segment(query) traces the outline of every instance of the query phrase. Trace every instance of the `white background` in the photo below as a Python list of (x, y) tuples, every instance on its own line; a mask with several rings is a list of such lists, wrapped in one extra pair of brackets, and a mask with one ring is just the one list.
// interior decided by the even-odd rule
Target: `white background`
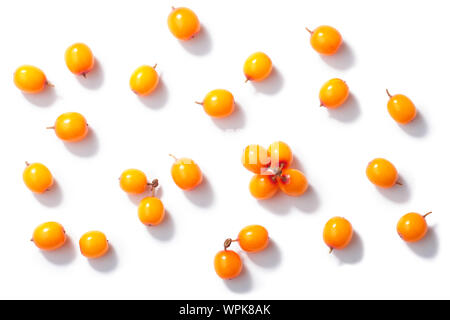
[[(438, 1), (275, 1), (18, 1), (0, 3), (1, 56), (0, 63), (0, 138), (2, 170), (0, 188), (0, 298), (132, 298), (147, 299), (194, 298), (304, 299), (315, 298), (449, 298), (449, 210), (448, 193), (449, 81), (448, 2)], [(247, 188), (251, 175), (239, 162), (243, 147), (254, 142), (267, 146), (278, 139), (289, 143), (296, 157), (294, 166), (303, 170), (312, 184), (308, 193), (297, 199), (282, 194), (261, 203), (252, 198)], [(213, 259), (226, 237), (235, 237), (241, 228), (249, 224), (263, 224), (269, 231), (273, 244), (264, 252), (251, 255), (242, 254), (245, 270), (240, 278), (223, 282), (214, 272)], [(162, 225), (151, 229), (140, 224), (137, 217), (138, 197), (128, 197), (119, 187), (118, 178), (122, 170), (135, 167), (143, 170), (152, 178), (159, 178), (162, 185), (160, 194), (169, 214)], [(59, 113), (76, 110), (84, 115), (93, 131), (82, 143), (65, 145), (46, 126), (52, 125)], [(166, 21), (171, 5), (191, 7), (198, 15), (203, 28), (197, 39), (182, 44), (169, 33)], [(179, 190), (169, 176), (172, 160), (167, 153), (194, 158), (207, 177), (203, 185), (191, 193)], [(213, 122), (195, 102), (215, 87), (230, 89), (239, 105), (238, 111), (228, 119)], [(51, 219), (64, 224), (71, 241), (60, 251), (42, 254), (29, 240), (35, 226)], [(350, 248), (330, 255), (321, 237), (324, 223), (334, 215), (346, 216), (357, 232)], [(32, 64), (41, 68), (56, 87), (36, 96), (26, 96), (14, 87), (12, 74), (21, 64)], [(310, 46), (305, 26), (312, 28), (322, 24), (333, 25), (342, 33), (345, 43), (338, 55), (323, 59)], [(412, 211), (423, 213), (432, 210), (429, 234), (420, 244), (405, 245), (396, 234), (396, 223), (403, 214)], [(381, 192), (367, 181), (364, 168), (373, 157), (385, 157), (395, 164), (405, 185)], [(71, 75), (64, 63), (64, 50), (78, 40), (90, 45), (98, 61), (96, 69), (85, 79)], [(45, 163), (57, 179), (57, 186), (45, 195), (34, 196), (21, 181), (24, 161)], [(128, 87), (129, 76), (138, 65), (157, 63), (162, 82), (156, 93), (148, 98), (138, 99)], [(318, 92), (323, 82), (337, 76), (348, 82), (352, 95), (345, 107), (331, 112), (319, 107)], [(414, 123), (401, 128), (387, 114), (385, 88), (394, 93), (405, 93), (415, 102), (420, 114)], [(270, 78), (257, 86), (243, 81), (242, 66), (247, 56), (256, 51), (265, 51), (272, 59), (276, 69)], [(78, 251), (78, 239), (84, 232), (95, 229), (105, 232), (113, 248), (108, 257), (88, 262)]]

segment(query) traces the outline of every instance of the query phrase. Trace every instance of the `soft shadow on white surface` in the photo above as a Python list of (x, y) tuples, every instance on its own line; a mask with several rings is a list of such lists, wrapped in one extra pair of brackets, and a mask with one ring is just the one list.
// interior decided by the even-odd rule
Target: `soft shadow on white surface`
[(362, 240), (358, 233), (354, 231), (353, 237), (349, 245), (345, 248), (341, 250), (333, 250), (332, 254), (338, 259), (340, 263), (345, 264), (356, 264), (362, 261), (364, 254), (364, 249)]
[(282, 75), (275, 66), (273, 68), (269, 77), (261, 81), (249, 81), (254, 87), (257, 92), (260, 92), (269, 95), (274, 95), (278, 93), (282, 90), (284, 83), (284, 79)]
[(92, 268), (99, 272), (106, 273), (112, 272), (113, 271), (117, 268), (118, 262), (118, 256), (116, 252), (114, 247), (110, 244), (109, 245), (109, 250), (106, 254), (105, 256), (95, 259), (88, 259), (88, 261)]
[(41, 194), (35, 193), (33, 193), (34, 197), (42, 204), (48, 207), (56, 207), (60, 205), (62, 201), (63, 197), (62, 191), (57, 181), (55, 179), (54, 182), (50, 189), (45, 192)]
[(407, 243), (407, 245), (411, 250), (413, 252), (417, 255), (423, 258), (432, 259), (436, 256), (439, 250), (439, 240), (435, 228), (437, 227), (433, 226), (434, 227), (429, 227), (427, 233), (425, 237), (419, 241), (414, 243)]
[(285, 214), (289, 212), (293, 209), (296, 209), (302, 212), (307, 213), (312, 213), (318, 210), (320, 206), (320, 200), (317, 192), (316, 192), (314, 187), (310, 185), (307, 191), (302, 195), (298, 197), (294, 197), (286, 195), (280, 190), (273, 198), (262, 200), (257, 200), (258, 204), (259, 204), (267, 210), (277, 214)]
[(241, 294), (249, 292), (252, 289), (253, 283), (251, 276), (246, 267), (244, 263), (241, 273), (238, 277), (233, 279), (223, 280), (225, 284), (228, 288), (232, 292)]
[(153, 237), (161, 241), (169, 241), (173, 238), (175, 231), (175, 227), (174, 222), (170, 213), (166, 210), (164, 219), (161, 224), (160, 224), (156, 226), (148, 226), (147, 229), (148, 233)]
[(57, 99), (55, 88), (47, 86), (42, 92), (34, 94), (22, 93), (26, 100), (35, 105), (41, 107), (47, 107), (52, 105)]
[(154, 92), (146, 96), (138, 96), (139, 101), (144, 105), (149, 108), (152, 109), (159, 109), (163, 107), (167, 104), (169, 97), (167, 87), (162, 79), (160, 77), (160, 80)]
[(323, 61), (332, 67), (336, 69), (343, 70), (351, 68), (355, 63), (355, 56), (351, 47), (345, 42), (343, 42), (340, 47), (336, 54), (328, 56), (326, 55), (320, 55)]
[(86, 88), (91, 90), (95, 90), (101, 87), (104, 81), (104, 74), (102, 66), (96, 58), (95, 61), (94, 67), (91, 71), (87, 73), (85, 77), (81, 75), (74, 75), (82, 86)]
[(409, 200), (411, 196), (410, 189), (406, 181), (400, 176), (399, 177), (399, 182), (403, 184), (401, 185), (397, 185), (397, 184), (390, 188), (384, 188), (376, 187), (377, 191), (385, 197), (392, 201), (399, 203), (403, 203), (408, 201)]
[(418, 111), (417, 110), (416, 118), (411, 122), (405, 125), (403, 125), (399, 124), (400, 127), (404, 132), (413, 137), (417, 137), (418, 138), (426, 136), (428, 129), (429, 129), (426, 121), (422, 114)]
[[(150, 187), (151, 186), (149, 186), (146, 191), (140, 194), (126, 194), (131, 202), (137, 206), (140, 204), (140, 203), (144, 198), (152, 196), (152, 191)], [(155, 196), (159, 198), (161, 198), (163, 193), (163, 189), (162, 186), (158, 186), (155, 192)], [(120, 177), (118, 184), (120, 188)]]
[(210, 207), (214, 202), (214, 192), (210, 183), (207, 177), (203, 175), (203, 180), (201, 184), (194, 189), (188, 191), (184, 191), (185, 196), (194, 204), (200, 207)]
[(76, 259), (77, 253), (75, 246), (70, 237), (69, 238), (67, 235), (66, 242), (63, 247), (53, 251), (42, 251), (42, 255), (50, 262), (56, 265), (66, 265), (70, 263)]
[(352, 122), (356, 120), (361, 114), (360, 105), (358, 101), (354, 95), (351, 92), (346, 102), (341, 106), (335, 109), (327, 109), (330, 117), (342, 122)]
[(268, 246), (262, 251), (254, 253), (247, 253), (248, 258), (254, 263), (259, 266), (270, 269), (274, 269), (280, 265), (282, 256), (281, 252), (278, 246), (274, 240), (270, 239)]
[(232, 114), (225, 118), (212, 118), (212, 120), (216, 126), (223, 130), (236, 130), (241, 129), (245, 126), (246, 120), (245, 114), (243, 111), (241, 106), (237, 103), (236, 102), (234, 111)]
[(64, 142), (65, 147), (73, 154), (82, 157), (91, 157), (98, 153), (99, 146), (99, 142), (97, 136), (95, 132), (92, 128), (89, 128), (88, 134), (83, 140), (76, 142)]
[(208, 54), (212, 49), (212, 39), (207, 29), (202, 25), (199, 33), (189, 40), (185, 41), (180, 41), (180, 43), (185, 50), (194, 55), (201, 56)]

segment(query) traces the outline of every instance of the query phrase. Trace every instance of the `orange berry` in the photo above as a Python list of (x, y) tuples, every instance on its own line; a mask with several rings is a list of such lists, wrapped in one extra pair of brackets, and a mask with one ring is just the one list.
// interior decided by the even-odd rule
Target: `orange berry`
[(352, 226), (349, 221), (344, 218), (340, 217), (334, 217), (327, 222), (324, 228), (323, 233), (323, 238), (325, 243), (331, 250), (336, 249), (342, 249), (346, 247), (350, 242), (352, 238), (353, 232)]
[(28, 162), (23, 174), (23, 180), (26, 185), (32, 192), (37, 193), (43, 193), (49, 189), (53, 184), (53, 177), (51, 173), (48, 168), (44, 165), (40, 163), (36, 163), (28, 164)]
[(176, 38), (180, 40), (188, 40), (194, 37), (200, 30), (200, 22), (196, 14), (191, 10), (187, 8), (182, 7), (178, 8), (174, 8), (169, 15), (167, 21), (169, 29)]
[(399, 235), (404, 241), (409, 242), (415, 242), (420, 240), (426, 235), (428, 228), (426, 220), (426, 216), (432, 212), (422, 215), (413, 212), (405, 215), (400, 219), (397, 225), (397, 231)]
[(231, 250), (222, 250), (217, 253), (214, 260), (214, 264), (215, 270), (218, 276), (223, 279), (231, 279), (237, 277), (241, 273), (242, 267), (242, 262), (240, 256), (235, 252)]
[(273, 197), (277, 193), (278, 189), (278, 185), (274, 176), (273, 175), (259, 174), (255, 174), (251, 179), (249, 185), (249, 190), (253, 197), (260, 200), (267, 199)]
[(279, 187), (284, 193), (290, 196), (300, 196), (305, 193), (308, 187), (308, 182), (304, 174), (300, 170), (287, 168), (289, 169), (283, 169), (281, 174), (278, 178)]
[(156, 65), (152, 67), (147, 65), (143, 65), (139, 67), (132, 73), (129, 84), (132, 91), (138, 95), (145, 96), (153, 92), (157, 86), (159, 82), (159, 78), (158, 74), (155, 69)]
[(86, 76), (85, 75), (93, 69), (95, 61), (93, 54), (90, 48), (86, 44), (82, 43), (76, 43), (67, 48), (65, 55), (65, 61), (68, 68), (73, 74)]
[(173, 180), (178, 187), (184, 190), (190, 190), (195, 188), (201, 183), (203, 178), (201, 170), (197, 164), (191, 159), (187, 158), (183, 158), (179, 159), (175, 158), (175, 161), (171, 169), (171, 173)]
[(161, 200), (155, 197), (147, 197), (142, 199), (138, 207), (138, 216), (141, 222), (145, 225), (151, 226), (155, 226), (161, 223), (164, 218), (165, 214), (165, 210), (163, 204)]
[(385, 159), (381, 158), (376, 158), (369, 163), (366, 169), (366, 174), (369, 180), (375, 185), (379, 187), (385, 188), (389, 188), (393, 186), (397, 183), (398, 179), (398, 173), (395, 167), (392, 163)]
[(406, 124), (412, 121), (416, 116), (416, 109), (414, 103), (406, 96), (401, 94), (397, 94), (392, 97), (387, 89), (386, 91), (389, 97), (389, 100), (387, 105), (388, 111), (392, 118), (397, 122), (401, 124)]
[(238, 237), (238, 241), (240, 246), (244, 251), (251, 252), (256, 252), (260, 251), (264, 249), (268, 246), (269, 242), (269, 237), (268, 232), (263, 226), (257, 225), (251, 225), (242, 229), (239, 233)]
[(345, 81), (335, 78), (328, 81), (324, 84), (320, 90), (319, 97), (321, 105), (331, 109), (337, 108), (343, 104), (347, 99), (349, 95), (349, 89)]
[(257, 174), (263, 173), (270, 165), (270, 161), (267, 150), (261, 146), (257, 145), (250, 145), (245, 148), (243, 153), (241, 157), (241, 161), (244, 167), (250, 171)]
[(271, 165), (274, 168), (288, 168), (291, 164), (293, 160), (293, 154), (289, 146), (285, 143), (281, 141), (278, 141), (271, 144), (268, 149), (268, 156), (270, 157)]
[(53, 127), (48, 127), (48, 129), (54, 129), (57, 136), (62, 140), (68, 142), (76, 142), (80, 141), (85, 138), (88, 132), (88, 125), (84, 116), (76, 112), (68, 112), (61, 115), (57, 118)]
[(97, 231), (91, 231), (86, 233), (80, 238), (79, 243), (81, 253), (86, 257), (92, 259), (98, 258), (105, 255), (109, 251), (109, 246), (108, 241), (104, 233)]
[(45, 75), (43, 71), (36, 67), (29, 65), (25, 65), (18, 67), (14, 74), (14, 82), (17, 88), (26, 93), (38, 93), (45, 89), (45, 87), (49, 84)]
[(228, 91), (223, 89), (217, 89), (209, 92), (201, 103), (196, 102), (202, 105), (206, 113), (210, 116), (216, 118), (221, 118), (229, 116), (234, 110), (235, 106), (234, 98), (232, 94)]
[(330, 55), (335, 54), (338, 50), (342, 43), (342, 37), (340, 33), (334, 28), (330, 26), (319, 26), (313, 31), (307, 30), (311, 33), (310, 43), (314, 50), (321, 54), (326, 55)]
[(136, 169), (127, 169), (121, 174), (120, 179), (120, 185), (122, 190), (130, 194), (138, 194), (142, 193), (146, 191), (148, 187), (148, 182), (145, 173), (140, 170)]
[(262, 52), (256, 52), (249, 56), (245, 62), (243, 70), (245, 75), (246, 79), (252, 81), (261, 81), (269, 76), (272, 70), (272, 62), (270, 58), (266, 54)]
[(63, 246), (66, 240), (66, 234), (64, 229), (62, 225), (56, 222), (46, 222), (36, 227), (33, 233), (32, 240), (37, 247), (42, 250), (48, 251), (55, 250)]

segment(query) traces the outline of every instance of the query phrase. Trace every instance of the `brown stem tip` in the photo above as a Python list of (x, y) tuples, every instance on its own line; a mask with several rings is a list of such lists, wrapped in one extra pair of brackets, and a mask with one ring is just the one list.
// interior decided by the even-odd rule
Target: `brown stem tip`
[(194, 101), (194, 103), (199, 104), (197, 105), (202, 105), (203, 107), (203, 102)]
[(224, 245), (224, 250), (226, 250), (232, 245), (230, 244), (234, 241), (230, 238), (229, 238), (225, 240)]
[(309, 29), (310, 28), (305, 27), (306, 31), (307, 31), (311, 34), (314, 32)]
[(177, 159), (173, 154), (169, 154), (170, 158), (171, 157), (176, 161), (178, 161), (178, 157)]
[(50, 127), (46, 127), (46, 129), (55, 129), (55, 127), (53, 126), (48, 126)]
[(423, 214), (423, 218), (425, 218), (433, 212), (429, 212), (424, 215)]
[(330, 246), (329, 254), (331, 254), (333, 252), (333, 248), (331, 247)]
[(392, 99), (392, 96), (388, 90), (387, 88), (386, 91), (386, 92), (390, 99), (391, 97)]

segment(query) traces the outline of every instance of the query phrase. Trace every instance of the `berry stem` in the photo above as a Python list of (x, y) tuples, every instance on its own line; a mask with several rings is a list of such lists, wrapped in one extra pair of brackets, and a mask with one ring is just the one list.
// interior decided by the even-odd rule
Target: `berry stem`
[(424, 215), (423, 214), (423, 218), (425, 218), (432, 213), (431, 211), (429, 212)]
[(248, 78), (247, 77), (244, 83), (246, 83), (251, 79)]
[(168, 155), (171, 157), (176, 161), (178, 161), (178, 157), (177, 159), (174, 155), (170, 154)]
[(157, 65), (157, 63), (155, 63), (155, 66), (154, 64), (153, 69), (156, 69)]
[(86, 72), (84, 72), (80, 74), (85, 78), (88, 78), (86, 76)]
[(312, 36), (313, 33), (314, 32), (309, 29), (310, 28), (305, 27), (305, 28)]
[(332, 247), (328, 248), (330, 249), (329, 252), (330, 255), (333, 251), (333, 248)]
[(234, 241), (230, 238), (227, 238), (224, 243), (224, 249), (225, 251), (232, 245), (230, 244)]
[(392, 96), (388, 90), (387, 88), (386, 91), (386, 92), (390, 99), (391, 97), (392, 99)]
[(402, 186), (403, 186), (403, 183), (399, 182), (401, 181), (396, 181), (396, 184)]
[(55, 85), (47, 80), (46, 83), (46, 85), (53, 88), (54, 86), (55, 88)]
[(28, 161), (25, 161), (26, 166), (28, 167), (30, 164)]
[(203, 107), (203, 102), (194, 101), (194, 103), (199, 104), (197, 105), (202, 105)]
[(50, 127), (46, 127), (46, 129), (55, 129), (55, 127), (53, 126), (48, 126)]

